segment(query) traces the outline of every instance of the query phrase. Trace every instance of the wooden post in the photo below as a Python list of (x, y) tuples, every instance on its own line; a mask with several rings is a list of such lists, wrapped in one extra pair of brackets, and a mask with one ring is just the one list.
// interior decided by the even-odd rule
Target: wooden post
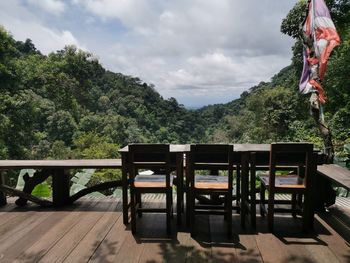
[[(3, 206), (7, 204), (7, 202), (5, 192), (4, 194), (1, 190), (0, 192), (0, 206)], [(5, 181), (4, 176), (4, 172), (0, 170), (0, 185), (3, 185)]]
[(181, 217), (183, 215), (181, 215), (183, 207), (183, 153), (176, 153), (176, 164), (177, 184), (177, 224), (180, 225), (181, 225), (182, 222)]
[(256, 227), (256, 153), (254, 152), (250, 154), (250, 161), (251, 165), (250, 170), (250, 186), (249, 190), (250, 196), (250, 209), (251, 223), (254, 228)]
[(121, 158), (122, 162), (122, 198), (123, 216), (123, 222), (125, 225), (128, 224), (128, 206), (129, 208), (128, 199), (128, 180), (127, 175), (128, 171), (127, 160), (128, 153), (124, 153), (123, 151)]
[(311, 165), (309, 168), (307, 176), (308, 176), (306, 184), (306, 191), (304, 201), (303, 222), (303, 232), (307, 232), (314, 228), (313, 227), (314, 220), (315, 202), (317, 200), (318, 194), (319, 189), (317, 189), (315, 183), (315, 179), (317, 171), (317, 153), (313, 153), (311, 157), (312, 158)]
[(241, 208), (240, 207), (241, 215), (241, 225), (244, 229), (245, 225), (245, 224), (247, 209), (246, 204), (247, 206), (248, 192), (248, 185), (249, 177), (248, 179), (249, 173), (249, 163), (248, 165), (249, 157), (248, 158), (249, 153), (247, 152), (242, 152), (241, 155), (241, 170), (242, 168), (241, 177), (241, 204), (240, 202)]
[(70, 198), (69, 200), (70, 194), (70, 180), (69, 175), (67, 171), (63, 169), (55, 169), (53, 172), (52, 181), (52, 185), (53, 191), (52, 195), (53, 201), (54, 206), (61, 206), (69, 204)]

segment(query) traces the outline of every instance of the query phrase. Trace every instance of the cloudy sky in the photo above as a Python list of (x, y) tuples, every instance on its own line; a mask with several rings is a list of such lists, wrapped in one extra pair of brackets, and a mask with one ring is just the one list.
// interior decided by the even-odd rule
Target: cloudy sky
[(80, 48), (93, 53), (107, 69), (141, 78), (145, 82), (154, 84), (159, 93), (166, 98), (174, 97), (182, 104), (193, 107), (216, 103), (227, 102), (238, 97), (242, 91), (246, 90), (262, 81), (267, 81), (282, 68), (290, 64), (292, 39), (279, 33), (281, 21), (298, 0), (117, 0), (0, 0), (0, 23), (18, 40), (32, 39), (37, 48), (45, 54), (61, 49), (68, 44), (74, 44)]

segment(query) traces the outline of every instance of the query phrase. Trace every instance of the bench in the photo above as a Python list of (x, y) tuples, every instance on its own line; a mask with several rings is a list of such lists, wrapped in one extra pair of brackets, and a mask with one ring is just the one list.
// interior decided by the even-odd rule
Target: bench
[(335, 164), (326, 164), (322, 165), (317, 166), (317, 173), (320, 175), (325, 177), (335, 184), (348, 190), (350, 190), (350, 170), (347, 169)]
[[(121, 186), (121, 180), (111, 181), (98, 184), (88, 188), (83, 189), (70, 197), (70, 178), (68, 170), (75, 169), (121, 169), (122, 167), (120, 159), (92, 159), (90, 160), (0, 160), (0, 205), (6, 205), (6, 194), (17, 196), (20, 198), (16, 201), (16, 205), (25, 205), (28, 199), (29, 200), (43, 206), (60, 206), (70, 204), (81, 197), (89, 193)], [(37, 169), (33, 177), (29, 177), (29, 175), (24, 176), (25, 184), (23, 191), (20, 191), (5, 185), (4, 171), (16, 169)], [(31, 195), (31, 193), (35, 186), (46, 180), (50, 176), (52, 176), (52, 202), (47, 200), (41, 199)]]
[(317, 211), (324, 211), (325, 207), (329, 207), (335, 203), (336, 197), (336, 191), (332, 188), (332, 184), (342, 187), (348, 190), (350, 189), (350, 171), (338, 165), (334, 164), (324, 164), (317, 166), (317, 180), (315, 180), (315, 189), (317, 189), (317, 193), (319, 193), (315, 202), (315, 207)]

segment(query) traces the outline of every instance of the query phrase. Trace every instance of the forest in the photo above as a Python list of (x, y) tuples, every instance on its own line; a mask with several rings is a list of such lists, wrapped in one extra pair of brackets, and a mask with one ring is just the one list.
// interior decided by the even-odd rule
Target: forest
[[(302, 67), (302, 44), (298, 37), (299, 25), (304, 17), (306, 1), (299, 1), (281, 22), (281, 33), (286, 34), (295, 39), (291, 64), (272, 77), (270, 82), (262, 82), (241, 94), (239, 98), (226, 104), (211, 105), (195, 110), (187, 109), (173, 98), (165, 99), (158, 93), (153, 85), (144, 82), (136, 76), (130, 76), (105, 70), (93, 54), (80, 50), (73, 46), (67, 46), (60, 50), (44, 56), (29, 38), (24, 42), (15, 40), (5, 27), (0, 28), (0, 159), (55, 159), (78, 158), (116, 158), (120, 147), (135, 142), (192, 143), (196, 142), (217, 143), (260, 143), (278, 141), (310, 141), (322, 149), (322, 140), (316, 125), (309, 112), (308, 96), (302, 95), (298, 92), (298, 85)], [(348, 147), (343, 146), (350, 143), (350, 2), (346, 0), (329, 0), (327, 3), (342, 42), (332, 53), (323, 85), (327, 93), (328, 101), (325, 106), (325, 118), (330, 127), (338, 158), (346, 157)]]

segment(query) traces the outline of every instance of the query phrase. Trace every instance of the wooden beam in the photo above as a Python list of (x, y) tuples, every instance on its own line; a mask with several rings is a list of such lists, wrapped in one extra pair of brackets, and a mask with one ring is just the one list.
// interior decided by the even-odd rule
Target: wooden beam
[(30, 201), (45, 207), (49, 207), (52, 206), (52, 202), (47, 200), (36, 197), (32, 195), (10, 187), (5, 185), (0, 185), (0, 190), (1, 192), (6, 193), (10, 195), (19, 196), (19, 197)]
[(117, 181), (112, 181), (106, 182), (99, 184), (93, 186), (88, 188), (83, 189), (77, 193), (73, 195), (69, 198), (69, 203), (72, 203), (82, 197), (90, 193), (94, 192), (108, 189), (112, 188), (121, 187), (122, 185), (122, 181), (120, 180), (115, 180)]
[[(6, 195), (3, 191), (0, 191), (0, 206), (3, 206), (7, 204)], [(3, 171), (0, 171), (0, 186), (3, 186), (4, 182), (5, 182), (4, 177)]]

